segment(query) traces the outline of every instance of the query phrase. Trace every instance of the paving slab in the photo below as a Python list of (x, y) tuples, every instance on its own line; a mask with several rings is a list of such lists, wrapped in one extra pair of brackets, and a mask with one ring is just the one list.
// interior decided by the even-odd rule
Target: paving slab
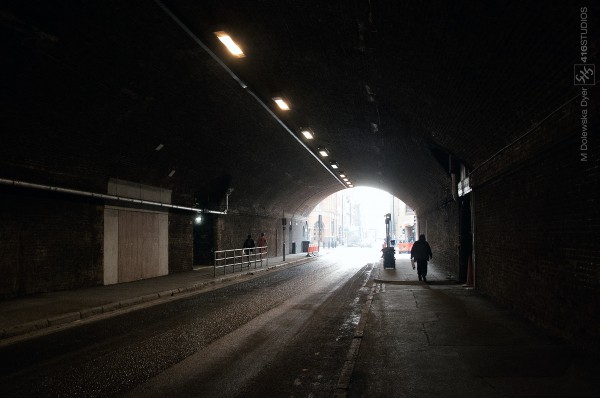
[(527, 321), (497, 305), (474, 290), (450, 279), (431, 263), (428, 274), (428, 283), (419, 282), (407, 258), (396, 258), (396, 269), (384, 269), (380, 263), (373, 273), (376, 287), (362, 339), (359, 353), (354, 364), (351, 380), (344, 394), (337, 396), (355, 397), (600, 397), (600, 385), (596, 380), (600, 370), (600, 361), (591, 353), (584, 352), (546, 334)]

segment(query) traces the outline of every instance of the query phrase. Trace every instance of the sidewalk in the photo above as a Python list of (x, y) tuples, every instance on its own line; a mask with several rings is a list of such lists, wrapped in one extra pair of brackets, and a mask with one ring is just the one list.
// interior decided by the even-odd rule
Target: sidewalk
[(74, 322), (140, 304), (204, 288), (208, 286), (226, 282), (253, 274), (312, 260), (315, 257), (307, 257), (306, 253), (286, 255), (285, 263), (281, 256), (268, 258), (268, 265), (261, 268), (251, 268), (245, 271), (214, 276), (213, 266), (197, 267), (191, 271), (126, 283), (46, 293), (25, 297), (0, 301), (0, 341), (58, 325)]
[(407, 255), (396, 255), (396, 269), (383, 269), (381, 260), (374, 272), (375, 283), (368, 308), (364, 312), (366, 320), (363, 332), (355, 337), (360, 347), (350, 359), (352, 363), (352, 375), (348, 383), (339, 385), (339, 396), (350, 397), (600, 397), (600, 385), (596, 377), (600, 371), (600, 362), (593, 353), (583, 352), (548, 335), (510, 310), (499, 306), (472, 289), (468, 289), (437, 270), (435, 263), (430, 263), (427, 277), (428, 283), (419, 282)]
[[(418, 279), (417, 271), (412, 269), (410, 261), (410, 255), (406, 253), (395, 255), (396, 261), (396, 268), (392, 269), (388, 268), (384, 269), (381, 260), (375, 271), (374, 277), (376, 283), (400, 284), (407, 285), (405, 284), (423, 285), (423, 282), (419, 282)], [(438, 270), (434, 263), (429, 263), (427, 277), (428, 284), (432, 285), (446, 284), (455, 285), (459, 284), (454, 278), (443, 273)]]

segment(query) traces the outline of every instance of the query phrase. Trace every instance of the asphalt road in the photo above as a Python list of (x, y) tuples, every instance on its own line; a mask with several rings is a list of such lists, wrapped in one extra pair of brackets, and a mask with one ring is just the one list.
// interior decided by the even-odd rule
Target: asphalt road
[(335, 250), (329, 255), (312, 262), (270, 273), (186, 298), (157, 305), (61, 331), (0, 349), (0, 382), (2, 397), (22, 396), (115, 396), (148, 397), (156, 396), (249, 397), (331, 396), (338, 380), (364, 305), (372, 285), (372, 263), (378, 259), (377, 253), (367, 249), (350, 248)]

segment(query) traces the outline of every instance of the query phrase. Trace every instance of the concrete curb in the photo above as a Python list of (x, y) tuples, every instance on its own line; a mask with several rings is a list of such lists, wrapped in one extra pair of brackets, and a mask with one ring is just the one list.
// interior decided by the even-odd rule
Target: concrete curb
[(191, 293), (215, 284), (229, 282), (240, 278), (246, 276), (277, 269), (285, 266), (298, 265), (316, 259), (316, 257), (304, 257), (298, 259), (262, 268), (258, 268), (250, 271), (240, 272), (223, 277), (195, 283), (191, 285), (150, 294), (109, 303), (99, 306), (84, 309), (55, 316), (51, 318), (35, 320), (8, 328), (0, 330), (0, 341), (6, 339), (45, 329), (54, 326), (61, 325), (91, 318), (118, 310), (143, 304), (164, 298), (171, 297), (184, 293)]

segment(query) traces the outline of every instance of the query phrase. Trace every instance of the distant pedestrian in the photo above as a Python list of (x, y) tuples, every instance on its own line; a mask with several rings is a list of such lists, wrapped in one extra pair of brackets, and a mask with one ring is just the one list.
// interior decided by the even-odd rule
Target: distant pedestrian
[(250, 253), (252, 253), (253, 252), (255, 247), (255, 243), (251, 236), (252, 235), (247, 235), (247, 239), (245, 240), (243, 245), (244, 251), (245, 256), (246, 256), (248, 261), (248, 265), (250, 265)]
[(261, 254), (261, 259), (265, 257), (265, 253), (267, 252), (267, 240), (265, 236), (265, 233), (263, 232), (258, 239), (258, 244), (259, 250)]
[(425, 239), (425, 235), (421, 234), (419, 237), (418, 241), (415, 242), (411, 250), (411, 259), (414, 259), (417, 263), (417, 267), (418, 279), (421, 281), (427, 282), (426, 278), (427, 274), (427, 264), (430, 259), (432, 259), (432, 251), (429, 244)]

